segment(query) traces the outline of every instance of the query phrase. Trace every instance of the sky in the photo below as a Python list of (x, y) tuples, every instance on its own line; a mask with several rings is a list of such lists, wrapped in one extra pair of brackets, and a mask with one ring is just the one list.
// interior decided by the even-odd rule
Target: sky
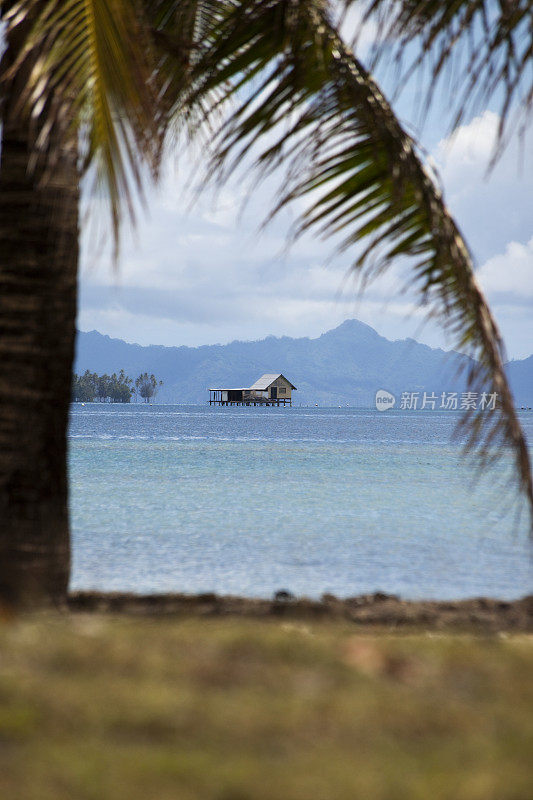
[[(202, 175), (202, 151), (192, 149), (167, 155), (159, 188), (148, 193), (148, 214), (141, 218), (135, 231), (125, 235), (118, 269), (113, 268), (93, 225), (87, 225), (82, 239), (82, 262), (78, 324), (80, 330), (93, 330), (139, 344), (197, 345), (259, 339), (268, 335), (316, 337), (351, 317), (367, 323), (389, 339), (413, 337), (432, 346), (453, 347), (438, 326), (426, 320), (413, 295), (405, 291), (395, 269), (360, 293), (349, 276), (350, 254), (334, 257), (334, 244), (307, 236), (288, 247), (288, 237), (298, 209), (280, 216), (262, 230), (262, 225), (273, 203), (275, 180), (258, 185), (256, 174), (246, 165), (217, 192), (208, 187), (198, 198), (190, 174), (193, 167)], [(446, 200), (473, 253), (477, 275), (503, 334), (509, 358), (523, 358), (533, 353), (533, 135), (511, 140), (493, 170), (487, 174), (499, 121), (496, 106), (482, 109), (450, 136), (447, 109), (439, 99), (418, 135), (438, 173)], [(407, 91), (394, 106), (402, 121), (413, 127), (416, 111), (412, 93)], [(367, 41), (364, 36), (359, 46), (364, 51)]]

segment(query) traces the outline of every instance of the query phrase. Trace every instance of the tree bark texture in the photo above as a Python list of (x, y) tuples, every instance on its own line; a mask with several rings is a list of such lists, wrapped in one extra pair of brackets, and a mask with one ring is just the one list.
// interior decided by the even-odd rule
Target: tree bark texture
[(2, 109), (2, 140), (0, 160), (0, 603), (18, 606), (25, 605), (60, 604), (67, 595), (70, 565), (67, 462), (67, 432), (74, 344), (77, 288), (79, 180), (75, 134), (68, 143), (52, 134), (53, 160), (43, 156), (32, 166), (35, 151), (29, 118), (13, 110), (20, 90), (20, 76), (4, 89)]

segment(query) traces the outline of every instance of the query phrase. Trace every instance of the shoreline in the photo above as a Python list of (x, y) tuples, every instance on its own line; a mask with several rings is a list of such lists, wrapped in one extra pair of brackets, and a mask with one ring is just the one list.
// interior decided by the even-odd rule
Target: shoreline
[(380, 592), (342, 599), (326, 594), (319, 600), (296, 597), (287, 592), (278, 592), (273, 599), (260, 599), (211, 593), (193, 594), (166, 593), (146, 595), (122, 592), (77, 591), (69, 593), (66, 606), (69, 611), (76, 613), (116, 613), (141, 616), (216, 617), (297, 620), (301, 621), (344, 620), (355, 625), (404, 630), (424, 628), (429, 631), (453, 631), (485, 633), (514, 632), (533, 633), (533, 595), (528, 595), (518, 600), (508, 601), (482, 597), (455, 601), (410, 601)]

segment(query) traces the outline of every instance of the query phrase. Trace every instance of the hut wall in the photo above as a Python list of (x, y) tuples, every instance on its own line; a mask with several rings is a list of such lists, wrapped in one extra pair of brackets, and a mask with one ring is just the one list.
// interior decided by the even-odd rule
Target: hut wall
[[(270, 398), (272, 395), (271, 391), (272, 387), (276, 387), (277, 391), (277, 399), (290, 399), (292, 390), (290, 384), (282, 378), (277, 378), (269, 389), (269, 394)], [(280, 389), (284, 389), (285, 391), (281, 393)]]

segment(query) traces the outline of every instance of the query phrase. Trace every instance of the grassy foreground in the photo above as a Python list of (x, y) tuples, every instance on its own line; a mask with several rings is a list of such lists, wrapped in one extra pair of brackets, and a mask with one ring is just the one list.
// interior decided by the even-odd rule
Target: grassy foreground
[(12, 800), (350, 800), (357, 798), (408, 800), (526, 800), (533, 797), (533, 638), (529, 633), (476, 637), (471, 635), (370, 631), (344, 621), (293, 622), (286, 620), (139, 618), (91, 613), (28, 617), (0, 626), (0, 797)]

